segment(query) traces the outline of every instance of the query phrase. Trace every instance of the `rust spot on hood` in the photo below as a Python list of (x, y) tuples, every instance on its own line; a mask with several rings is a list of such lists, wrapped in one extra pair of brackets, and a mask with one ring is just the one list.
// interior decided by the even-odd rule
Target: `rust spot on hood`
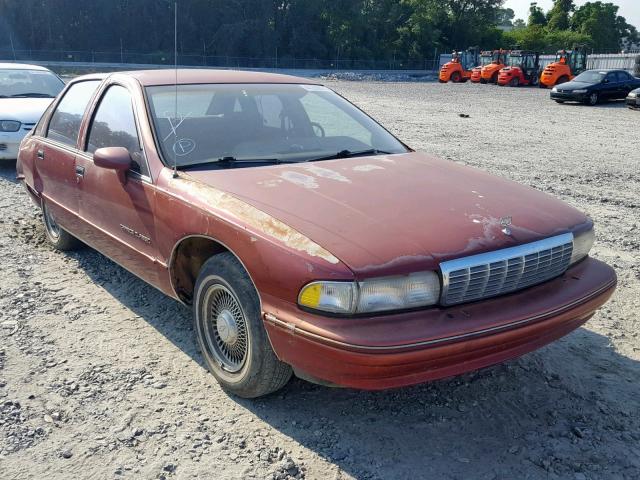
[(291, 249), (305, 253), (311, 256), (320, 258), (332, 264), (336, 264), (340, 261), (328, 251), (301, 233), (268, 214), (230, 194), (200, 182), (187, 174), (180, 172), (178, 178), (170, 181), (177, 190), (186, 190), (196, 193), (198, 197), (225, 214), (238, 220), (258, 232), (275, 239)]

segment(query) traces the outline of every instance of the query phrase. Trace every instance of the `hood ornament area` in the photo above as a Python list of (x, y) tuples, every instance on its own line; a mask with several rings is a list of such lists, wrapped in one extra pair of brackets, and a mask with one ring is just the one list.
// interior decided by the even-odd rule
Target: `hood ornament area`
[(502, 227), (501, 231), (506, 235), (511, 235), (512, 231), (510, 227), (512, 224), (512, 218), (513, 217), (510, 216), (506, 217), (501, 217), (499, 220)]

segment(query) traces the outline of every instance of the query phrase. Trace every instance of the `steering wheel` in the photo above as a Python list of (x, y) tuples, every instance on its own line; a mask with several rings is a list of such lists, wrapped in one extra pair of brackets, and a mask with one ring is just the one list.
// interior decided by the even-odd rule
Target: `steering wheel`
[(315, 122), (311, 122), (310, 124), (315, 134), (320, 137), (323, 138), (326, 136), (324, 128), (319, 124)]

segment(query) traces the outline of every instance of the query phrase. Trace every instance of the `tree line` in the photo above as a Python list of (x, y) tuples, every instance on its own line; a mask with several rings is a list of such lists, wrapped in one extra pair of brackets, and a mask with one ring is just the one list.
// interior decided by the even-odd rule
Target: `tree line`
[[(515, 20), (512, 10), (503, 8), (503, 0), (179, 0), (179, 53), (214, 56), (340, 59), (391, 59), (410, 61), (433, 58), (435, 54), (476, 45), (483, 48), (512, 47), (517, 44), (524, 48), (551, 50), (583, 43), (596, 50), (618, 50), (624, 37), (637, 38), (637, 30), (618, 14), (618, 7), (611, 3), (590, 2), (576, 9), (572, 0), (555, 0), (553, 8), (546, 13), (532, 2), (529, 19)], [(0, 0), (0, 49), (5, 51), (10, 48), (39, 50), (128, 51), (173, 55), (174, 0), (20, 0)]]

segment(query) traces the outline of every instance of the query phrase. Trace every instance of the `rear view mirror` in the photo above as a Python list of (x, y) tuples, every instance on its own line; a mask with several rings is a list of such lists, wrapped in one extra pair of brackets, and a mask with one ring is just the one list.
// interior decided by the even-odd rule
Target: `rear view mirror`
[(126, 171), (130, 168), (132, 160), (129, 151), (123, 147), (108, 147), (104, 148), (100, 148), (95, 151), (93, 158), (94, 165), (102, 168), (115, 170), (122, 183), (126, 183)]

